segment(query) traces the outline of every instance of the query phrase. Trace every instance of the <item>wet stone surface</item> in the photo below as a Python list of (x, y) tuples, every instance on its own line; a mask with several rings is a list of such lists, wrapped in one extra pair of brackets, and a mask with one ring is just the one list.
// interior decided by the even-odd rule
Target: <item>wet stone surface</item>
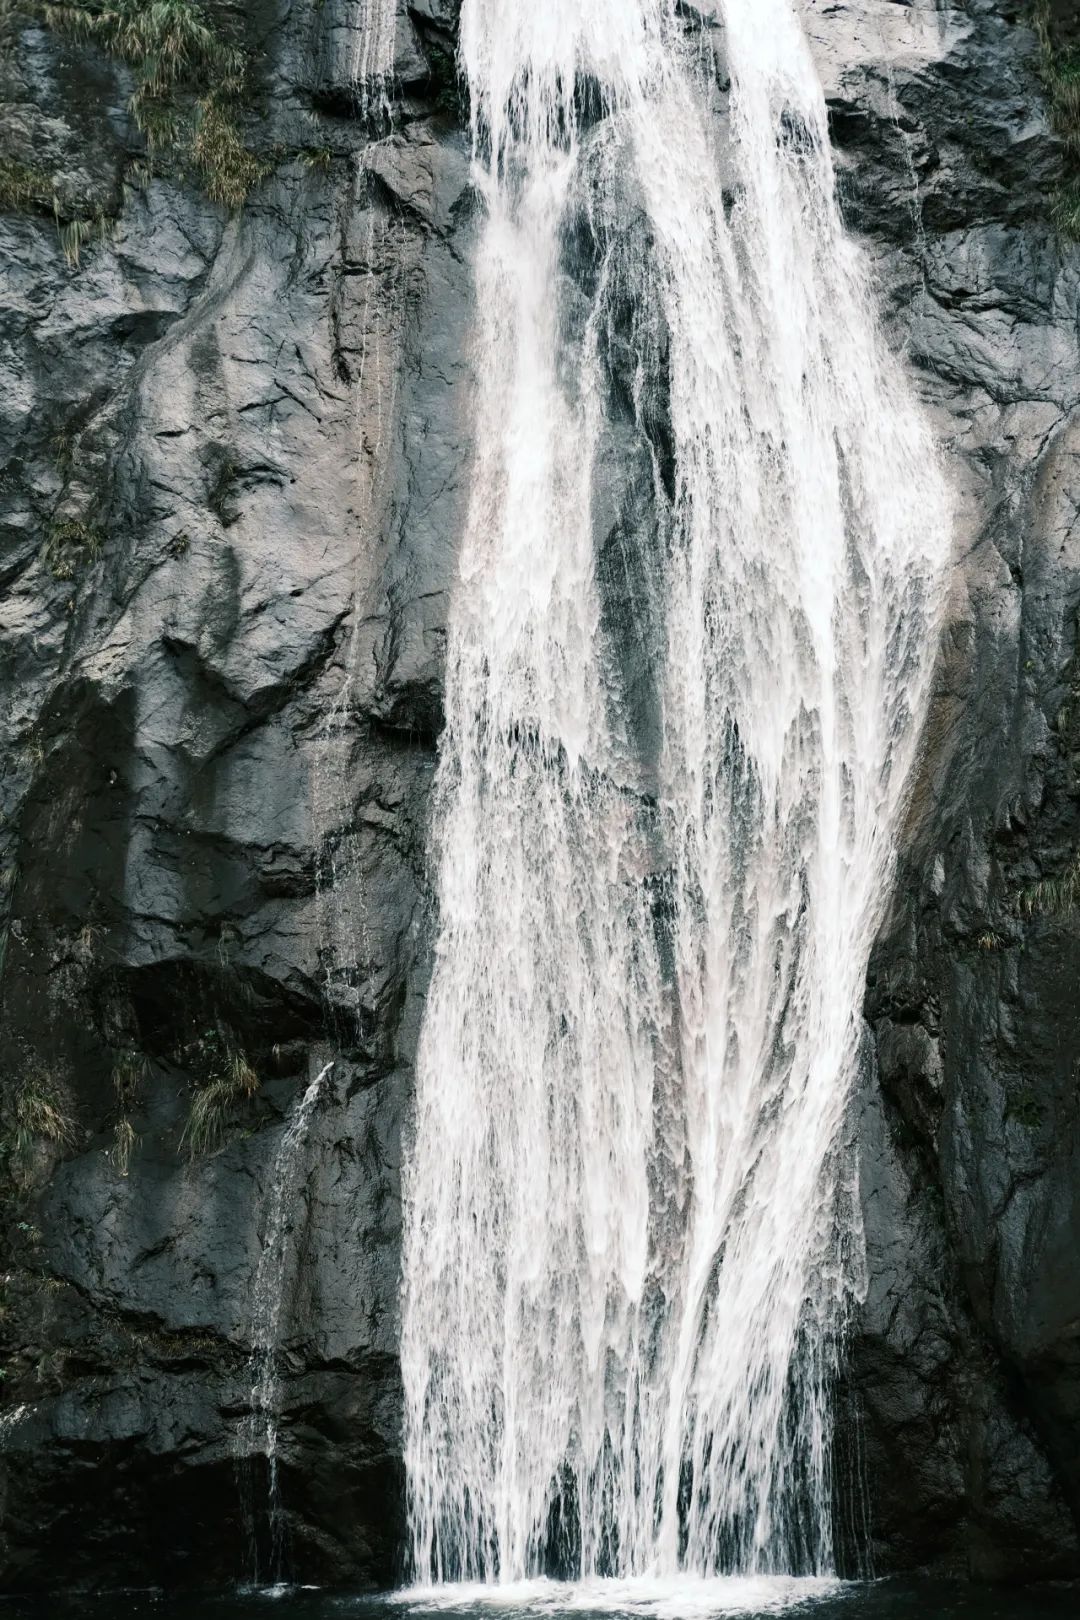
[[(427, 971), (426, 819), (439, 730), (446, 608), (470, 471), (470, 251), (477, 218), (453, 59), (453, 0), (398, 6), (394, 129), (374, 129), (348, 82), (353, 11), (341, 0), (298, 9), (263, 0), (244, 14), (255, 70), (248, 133), (272, 171), (237, 216), (174, 174), (122, 187), (140, 140), (129, 122), (126, 69), (29, 22), (0, 64), (4, 125), (45, 155), (60, 185), (114, 221), (69, 267), (47, 213), (0, 214), (5, 316), (0, 362), (0, 916), (5, 945), (0, 1030), (3, 1246), (0, 1300), (0, 1587), (225, 1585), (251, 1573), (234, 1453), (251, 1395), (252, 1294), (280, 1134), (312, 1074), (336, 1064), (306, 1140), (282, 1315), (280, 1465), (295, 1576), (350, 1588), (387, 1586), (401, 1575), (400, 1383), (396, 1357), (401, 1136)], [(873, 259), (888, 331), (915, 369), (956, 479), (958, 548), (924, 763), (913, 796), (895, 894), (867, 987), (868, 1059), (859, 1115), (870, 1290), (854, 1321), (838, 1449), (838, 1488), (852, 1566), (871, 1548), (877, 1570), (925, 1565), (999, 1578), (1080, 1570), (1080, 1168), (1076, 916), (1036, 886), (1067, 873), (1080, 845), (1078, 254), (1050, 224), (1062, 148), (1049, 126), (1025, 8), (981, 0), (959, 7), (842, 0), (802, 7), (828, 99), (843, 208)], [(901, 1591), (855, 1597), (836, 1613), (1041, 1616), (1044, 1598), (997, 1598), (998, 1611), (939, 1588), (921, 1610)], [(233, 1086), (216, 1152), (190, 1154), (193, 1099), (242, 1059), (260, 1080), (253, 1096)], [(643, 479), (613, 433), (604, 460), (609, 515), (649, 527)], [(19, 1146), (27, 1095), (55, 1106), (64, 1128)], [(193, 1619), (235, 1609), (167, 1600), (129, 1610)], [(339, 1613), (326, 1598), (288, 1597), (275, 1613)]]

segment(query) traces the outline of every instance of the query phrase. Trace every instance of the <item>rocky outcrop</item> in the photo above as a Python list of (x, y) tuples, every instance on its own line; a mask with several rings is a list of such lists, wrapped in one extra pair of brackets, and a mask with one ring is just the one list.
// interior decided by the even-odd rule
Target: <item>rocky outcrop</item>
[[(472, 189), (454, 72), (455, 0), (398, 4), (392, 119), (352, 81), (363, 8), (338, 0), (303, 8), (267, 1), (214, 13), (244, 41), (252, 64), (243, 132), (269, 174), (236, 215), (205, 199), (178, 162), (148, 177), (130, 115), (131, 67), (16, 12), (6, 27), (0, 129), (50, 175), (65, 218), (99, 222), (70, 265), (48, 209), (0, 216), (8, 288), (0, 396), (3, 982), (0, 1153), (5, 1186), (0, 1319), (0, 1585), (218, 1583), (269, 1570), (265, 1479), (237, 1442), (252, 1401), (252, 1290), (284, 1126), (311, 1076), (333, 1061), (306, 1142), (283, 1277), (280, 1460), (293, 1571), (307, 1580), (380, 1585), (399, 1573), (402, 1499), (397, 1321), (400, 1142), (426, 975), (424, 831), (439, 728), (446, 599), (469, 477)], [(958, 489), (958, 549), (927, 748), (866, 1006), (874, 1047), (859, 1115), (870, 1288), (853, 1326), (840, 1452), (843, 1506), (865, 1488), (877, 1567), (929, 1564), (1001, 1576), (1076, 1572), (1080, 1481), (1076, 933), (1066, 902), (1080, 833), (1077, 504), (1077, 258), (1050, 223), (1063, 157), (1038, 81), (1038, 43), (1019, 5), (806, 1), (803, 11), (829, 99), (844, 209), (875, 259), (886, 316), (935, 414)], [(648, 485), (614, 423), (602, 455), (608, 548), (624, 523), (648, 529)]]
[[(399, 1137), (424, 976), (421, 886), (427, 797), (439, 724), (443, 605), (468, 466), (468, 146), (446, 89), (455, 8), (428, 0), (399, 15), (394, 131), (351, 83), (358, 8), (330, 0), (323, 7), (262, 6), (245, 14), (254, 70), (248, 135), (272, 172), (238, 216), (205, 201), (181, 173), (128, 183), (140, 141), (126, 114), (127, 68), (25, 19), (5, 63), (12, 119), (48, 135), (47, 161), (67, 185), (72, 152), (92, 151), (93, 184), (119, 200), (115, 222), (69, 266), (52, 220), (17, 211), (0, 220), (9, 292), (0, 423), (3, 512), (4, 1176), (2, 1584), (230, 1581), (252, 1573), (235, 1436), (250, 1402), (252, 1284), (281, 1129), (311, 1073), (335, 1061), (308, 1139), (284, 1288), (282, 1483), (296, 1569), (319, 1581), (388, 1582), (400, 1553), (401, 1484), (396, 1346)], [(265, 1480), (247, 1490), (258, 1544), (265, 1542)]]
[(829, 99), (844, 205), (854, 229), (869, 237), (890, 322), (936, 418), (956, 489), (957, 546), (923, 766), (914, 794), (891, 910), (872, 965), (866, 1006), (875, 1048), (859, 1121), (870, 1291), (854, 1325), (849, 1372), (852, 1401), (843, 1444), (847, 1492), (866, 1487), (877, 1568), (929, 1563), (997, 1579), (1080, 1574), (1080, 1025), (1075, 993), (1080, 947), (1069, 877), (1080, 849), (1077, 610), (1080, 605), (1080, 416), (1080, 257), (1050, 222), (1066, 159), (1044, 113), (1037, 41), (1025, 8), (973, 2), (962, 8), (841, 5), (805, 8)]

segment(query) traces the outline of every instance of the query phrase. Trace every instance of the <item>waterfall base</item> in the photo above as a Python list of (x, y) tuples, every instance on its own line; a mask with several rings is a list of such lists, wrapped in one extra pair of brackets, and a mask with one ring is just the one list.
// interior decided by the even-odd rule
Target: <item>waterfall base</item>
[(605, 1579), (565, 1582), (544, 1579), (488, 1585), (469, 1583), (406, 1589), (396, 1596), (399, 1604), (425, 1613), (470, 1611), (546, 1615), (597, 1615), (648, 1616), (652, 1620), (701, 1620), (720, 1615), (770, 1615), (839, 1594), (850, 1586), (834, 1578), (777, 1576), (738, 1576), (703, 1578), (688, 1576)]
[(514, 1620), (533, 1614), (557, 1616), (657, 1616), (664, 1620), (705, 1620), (706, 1616), (739, 1616), (755, 1620), (782, 1613), (801, 1614), (816, 1620), (985, 1620), (989, 1613), (997, 1620), (1074, 1620), (1077, 1590), (1062, 1585), (987, 1595), (985, 1588), (933, 1580), (849, 1582), (779, 1577), (735, 1577), (701, 1581), (683, 1577), (667, 1580), (605, 1581), (573, 1585), (541, 1581), (487, 1587), (448, 1585), (435, 1592), (413, 1589), (386, 1596), (335, 1596), (311, 1587), (274, 1586), (203, 1596), (126, 1593), (44, 1600), (10, 1599), (10, 1620), (249, 1620), (272, 1613), (279, 1620), (428, 1620), (447, 1613), (485, 1620), (495, 1615)]

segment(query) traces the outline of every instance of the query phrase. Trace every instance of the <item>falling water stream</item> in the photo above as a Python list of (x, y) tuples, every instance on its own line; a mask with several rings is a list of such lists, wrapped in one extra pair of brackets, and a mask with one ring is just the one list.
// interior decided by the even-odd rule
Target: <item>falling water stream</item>
[[(863, 260), (840, 226), (822, 94), (792, 1), (463, 0), (461, 50), (473, 106), (474, 179), (487, 212), (476, 259), (478, 401), (473, 489), (451, 616), (433, 839), (439, 937), (418, 1059), (414, 1133), (406, 1165), (402, 1348), (410, 1525), (416, 1582), (827, 1574), (832, 1566), (829, 1402), (846, 1302), (860, 1289), (861, 1241), (854, 1168), (842, 1131), (859, 1058), (861, 997), (928, 692), (949, 513), (942, 474), (910, 385), (879, 336)], [(599, 451), (614, 418), (649, 450), (655, 520), (640, 546), (658, 624), (620, 627), (606, 607), (597, 556)], [(658, 744), (642, 746), (617, 635), (653, 636)]]
[(389, 112), (388, 94), (393, 65), (397, 16), (396, 0), (358, 0), (351, 68), (351, 76), (361, 113)]
[[(284, 1527), (278, 1464), (278, 1437), (281, 1382), (279, 1361), (282, 1319), (289, 1281), (295, 1273), (289, 1263), (296, 1200), (306, 1162), (305, 1151), (309, 1127), (326, 1079), (335, 1065), (331, 1061), (310, 1081), (283, 1131), (271, 1172), (262, 1244), (256, 1274), (252, 1308), (249, 1409), (237, 1432), (238, 1466), (243, 1469), (255, 1456), (266, 1460), (266, 1511), (269, 1533), (270, 1572), (275, 1581), (282, 1579), (285, 1549)], [(251, 1575), (256, 1584), (261, 1577), (250, 1476), (241, 1480), (241, 1499), (247, 1521)]]

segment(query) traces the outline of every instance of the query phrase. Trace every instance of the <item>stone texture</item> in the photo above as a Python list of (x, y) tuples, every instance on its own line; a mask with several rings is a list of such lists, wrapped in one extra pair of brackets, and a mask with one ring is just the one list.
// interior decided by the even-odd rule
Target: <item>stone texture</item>
[[(275, 170), (236, 218), (174, 179), (126, 189), (117, 223), (69, 269), (51, 221), (13, 214), (0, 221), (6, 285), (0, 437), (3, 464), (2, 763), (6, 946), (2, 1044), (9, 1174), (19, 1087), (42, 1085), (72, 1120), (63, 1150), (44, 1142), (5, 1219), (2, 1584), (227, 1582), (251, 1574), (234, 1437), (250, 1398), (251, 1292), (282, 1126), (311, 1073), (336, 1060), (307, 1141), (284, 1286), (282, 1476), (295, 1568), (311, 1580), (375, 1584), (394, 1578), (402, 1546), (397, 1324), (400, 1134), (425, 973), (421, 921), (426, 803), (440, 718), (443, 607), (468, 467), (468, 146), (424, 53), (423, 37), (452, 49), (453, 8), (428, 4), (400, 17), (394, 132), (366, 124), (346, 73), (355, 7), (261, 8), (246, 18), (259, 69), (249, 133)], [(58, 162), (86, 140), (115, 184), (138, 140), (125, 119), (125, 73), (100, 55), (30, 27), (20, 37), (13, 99), (28, 123), (48, 112)], [(184, 1138), (196, 1089), (223, 1043), (262, 1078), (257, 1097), (232, 1108), (222, 1151), (190, 1158)], [(266, 1573), (265, 1480), (248, 1492)], [(101, 529), (100, 546), (55, 541), (63, 522)], [(138, 1136), (125, 1174), (114, 1149), (121, 1114)], [(123, 1099), (113, 1083), (131, 1051), (139, 1065)], [(110, 118), (85, 134), (85, 107), (105, 104)]]
[[(957, 544), (925, 754), (913, 797), (891, 909), (872, 963), (866, 1009), (875, 1040), (859, 1117), (870, 1287), (854, 1325), (842, 1447), (869, 1488), (872, 1552), (878, 1569), (928, 1563), (997, 1579), (1080, 1574), (1080, 1296), (1077, 977), (1080, 961), (1075, 912), (1027, 915), (1023, 897), (1040, 878), (1067, 870), (1080, 844), (1075, 698), (1080, 542), (1077, 526), (1078, 250), (1057, 240), (1048, 215), (1064, 162), (1041, 100), (1037, 42), (1019, 5), (909, 6), (868, 2), (803, 8), (829, 102), (842, 198), (852, 228), (868, 236), (894, 340), (903, 347), (938, 424), (957, 492)], [(844, 1490), (856, 1488), (845, 1461)]]
[[(69, 207), (117, 217), (69, 268), (49, 217), (0, 216), (5, 311), (0, 340), (0, 906), (3, 928), (0, 1130), (5, 1186), (0, 1328), (0, 1585), (219, 1583), (251, 1574), (247, 1516), (266, 1572), (265, 1480), (237, 1463), (236, 1434), (251, 1400), (251, 1296), (283, 1126), (310, 1076), (334, 1060), (305, 1145), (283, 1284), (281, 1463), (293, 1571), (303, 1579), (373, 1586), (400, 1574), (402, 1490), (396, 1350), (401, 1139), (426, 972), (425, 823), (439, 727), (446, 604), (470, 473), (470, 245), (477, 215), (452, 64), (454, 0), (398, 5), (393, 121), (351, 84), (358, 10), (342, 0), (304, 8), (266, 0), (239, 13), (256, 66), (247, 131), (274, 171), (237, 217), (209, 204), (176, 173), (134, 186), (126, 69), (28, 22), (0, 61), (4, 143), (47, 164)], [(1076, 1064), (1080, 1053), (1076, 916), (1023, 908), (1030, 885), (1068, 870), (1080, 843), (1078, 264), (1049, 224), (1063, 153), (1045, 118), (1034, 38), (1019, 4), (803, 0), (829, 103), (844, 210), (872, 256), (891, 338), (906, 349), (956, 477), (958, 543), (927, 747), (867, 996), (868, 1068), (858, 1113), (870, 1283), (853, 1328), (837, 1455), (846, 1557), (1007, 1577), (1080, 1572), (1080, 1226)], [(644, 579), (625, 566), (652, 529), (651, 471), (642, 445), (614, 408), (600, 455), (600, 567), (612, 623), (647, 620)], [(258, 1094), (233, 1105), (219, 1152), (188, 1154), (191, 1105), (228, 1051), (259, 1074)], [(70, 1117), (70, 1137), (16, 1152), (17, 1105), (30, 1084)], [(649, 692), (648, 635), (626, 648), (628, 683)], [(137, 1135), (126, 1170), (114, 1134), (124, 1117)], [(657, 716), (636, 703), (645, 755)], [(618, 324), (612, 334), (612, 401), (619, 400)]]

